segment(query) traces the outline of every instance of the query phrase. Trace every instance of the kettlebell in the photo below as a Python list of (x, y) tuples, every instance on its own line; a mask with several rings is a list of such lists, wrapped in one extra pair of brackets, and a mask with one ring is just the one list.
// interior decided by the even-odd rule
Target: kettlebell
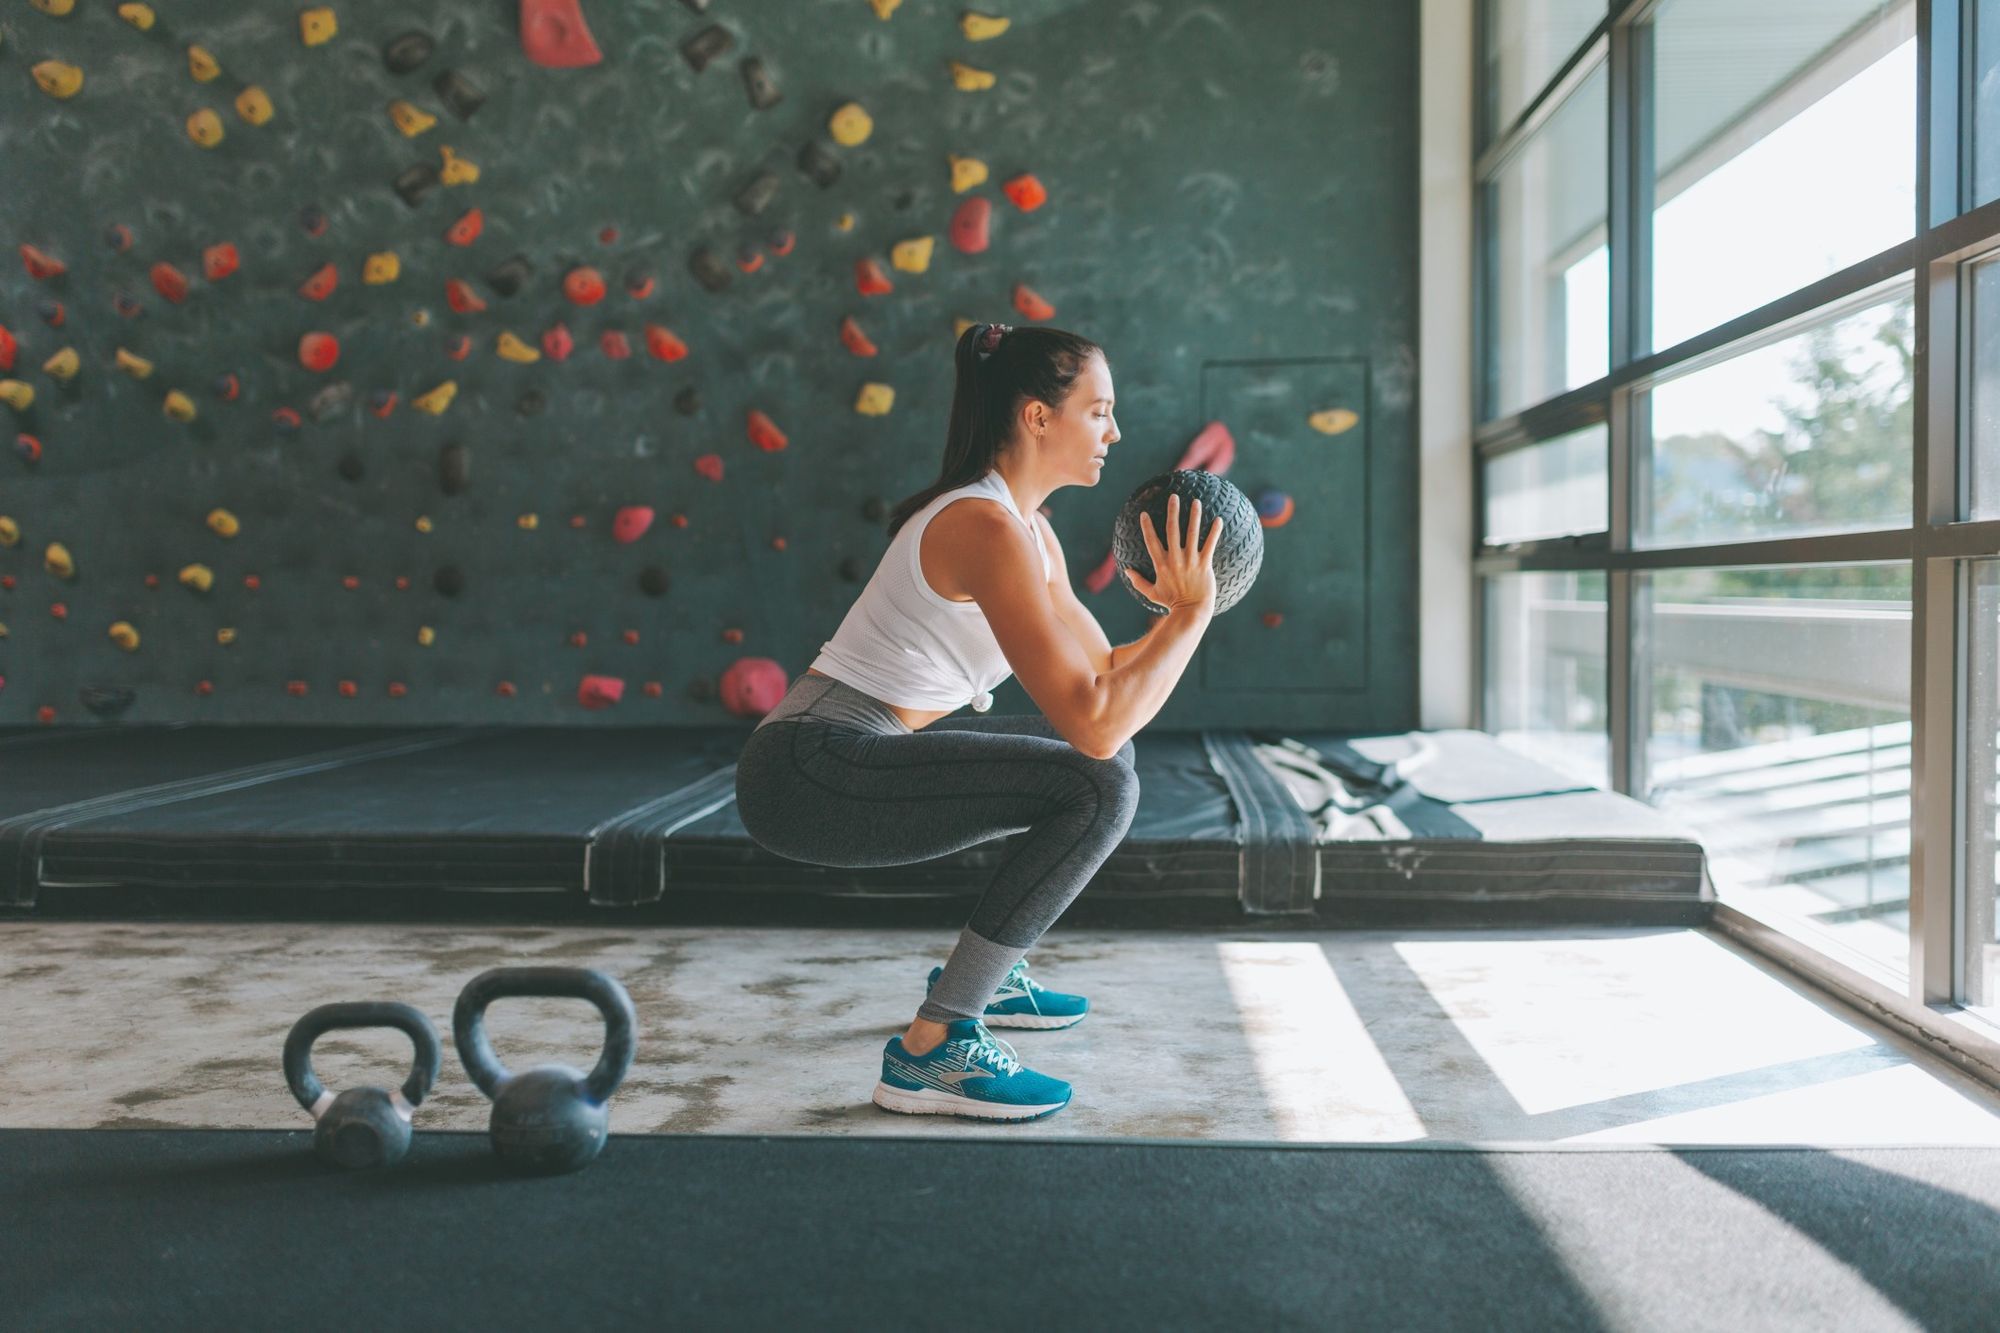
[[(1139, 591), (1126, 574), (1129, 566), (1151, 582), (1157, 577), (1139, 520), (1140, 512), (1150, 514), (1154, 533), (1164, 544), (1168, 534), (1167, 497), (1178, 494), (1182, 543), (1197, 546), (1206, 541), (1214, 519), (1224, 520), (1211, 561), (1217, 590), (1213, 613), (1218, 615), (1232, 607), (1250, 590), (1261, 567), (1264, 551), (1263, 526), (1257, 509), (1244, 493), (1224, 478), (1200, 469), (1175, 469), (1143, 481), (1126, 499), (1115, 521), (1113, 544), (1119, 581), (1151, 614), (1164, 615), (1168, 610)], [(1199, 528), (1193, 528), (1192, 499), (1201, 500)]]
[[(630, 997), (618, 981), (596, 970), (569, 967), (535, 966), (494, 968), (474, 977), (461, 992), (454, 1008), (453, 1027), (457, 1050), (470, 1078), (493, 1103), (488, 1132), (495, 1152), (511, 1166), (527, 1172), (556, 1173), (581, 1169), (599, 1154), (608, 1131), (609, 1099), (621, 1083), (634, 1057), (636, 1016)], [(599, 1058), (589, 1076), (561, 1064), (543, 1065), (515, 1075), (496, 1058), (484, 1027), (484, 1011), (493, 1000), (507, 996), (555, 996), (581, 998), (596, 1006), (605, 1020), (605, 1041)]]
[[(422, 1012), (407, 1004), (395, 1002), (341, 1002), (322, 1005), (307, 1012), (292, 1026), (283, 1049), (283, 1068), (288, 1085), (301, 1106), (315, 1118), (314, 1151), (325, 1162), (349, 1169), (394, 1164), (406, 1154), (412, 1137), (412, 1115), (434, 1085), (441, 1068), (441, 1047), (436, 1031)], [(335, 1095), (325, 1088), (312, 1069), (311, 1050), (318, 1037), (332, 1029), (391, 1027), (409, 1035), (415, 1049), (411, 1071), (399, 1090), (357, 1086)]]

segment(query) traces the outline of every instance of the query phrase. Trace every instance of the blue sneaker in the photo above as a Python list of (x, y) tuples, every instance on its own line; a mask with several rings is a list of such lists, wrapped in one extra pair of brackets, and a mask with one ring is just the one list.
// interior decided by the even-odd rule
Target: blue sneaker
[(994, 1037), (977, 1018), (966, 1018), (949, 1023), (945, 1040), (924, 1055), (914, 1056), (903, 1049), (901, 1034), (891, 1037), (885, 1048), (882, 1075), (871, 1098), (877, 1106), (905, 1114), (944, 1114), (995, 1120), (1027, 1120), (1049, 1115), (1067, 1105), (1073, 1093), (1069, 1083), (1023, 1068), (1010, 1046)]
[[(1024, 959), (1014, 965), (984, 1010), (983, 1019), (989, 1026), (1048, 1030), (1067, 1028), (1081, 1021), (1088, 1010), (1089, 1002), (1085, 997), (1048, 990), (1028, 976)], [(934, 987), (943, 969), (935, 966), (929, 975), (926, 994)]]

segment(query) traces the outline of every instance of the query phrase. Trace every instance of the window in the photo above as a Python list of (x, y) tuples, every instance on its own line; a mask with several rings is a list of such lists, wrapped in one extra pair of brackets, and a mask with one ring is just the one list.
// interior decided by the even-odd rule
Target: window
[(1606, 653), (1606, 578), (1600, 571), (1548, 572), (1497, 576), (1486, 581), (1486, 729), (1502, 741), (1587, 784), (1609, 788)]
[(1492, 545), (1603, 531), (1607, 525), (1608, 482), (1606, 466), (1607, 431), (1601, 424), (1499, 455), (1484, 463), (1484, 540)]

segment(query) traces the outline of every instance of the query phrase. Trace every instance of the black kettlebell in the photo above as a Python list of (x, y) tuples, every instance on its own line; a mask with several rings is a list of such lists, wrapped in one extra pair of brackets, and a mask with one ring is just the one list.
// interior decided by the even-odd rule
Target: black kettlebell
[[(458, 1053), (472, 1081), (494, 1102), (488, 1129), (495, 1153), (523, 1171), (554, 1173), (579, 1169), (598, 1156), (608, 1132), (609, 1100), (625, 1076), (634, 1056), (636, 1017), (629, 995), (617, 980), (591, 969), (543, 966), (494, 968), (473, 978), (458, 997), (452, 1024)], [(589, 1076), (565, 1065), (543, 1065), (515, 1075), (498, 1062), (484, 1028), (484, 1011), (493, 1000), (505, 996), (562, 996), (584, 999), (596, 1006), (606, 1021), (602, 1053)]]
[[(421, 1011), (399, 1002), (340, 1002), (318, 1006), (301, 1017), (290, 1030), (283, 1049), (283, 1072), (294, 1096), (315, 1118), (314, 1150), (323, 1161), (343, 1167), (360, 1168), (392, 1164), (404, 1157), (411, 1141), (413, 1112), (433, 1087), (441, 1068), (441, 1046), (435, 1029)], [(313, 1071), (310, 1054), (317, 1038), (332, 1029), (391, 1027), (409, 1035), (415, 1049), (411, 1071), (400, 1088), (354, 1087), (335, 1095), (326, 1089)]]
[[(1224, 520), (1211, 563), (1216, 584), (1215, 615), (1228, 610), (1247, 594), (1260, 569), (1264, 551), (1263, 526), (1255, 505), (1227, 479), (1200, 469), (1176, 469), (1143, 481), (1126, 499), (1115, 521), (1113, 547), (1119, 580), (1147, 611), (1162, 616), (1168, 611), (1138, 590), (1125, 573), (1129, 567), (1151, 582), (1157, 577), (1139, 520), (1140, 513), (1150, 513), (1154, 535), (1164, 543), (1168, 535), (1167, 504), (1169, 496), (1178, 495), (1182, 543), (1198, 546), (1206, 541), (1215, 518)], [(1192, 499), (1202, 501), (1198, 531), (1193, 527)]]

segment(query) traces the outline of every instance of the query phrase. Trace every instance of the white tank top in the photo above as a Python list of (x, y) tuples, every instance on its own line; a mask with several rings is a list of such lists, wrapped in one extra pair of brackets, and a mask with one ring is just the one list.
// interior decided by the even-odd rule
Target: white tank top
[(920, 561), (920, 539), (932, 516), (959, 498), (976, 495), (996, 499), (1028, 527), (1040, 553), (1045, 582), (1053, 569), (1037, 523), (1023, 514), (997, 469), (976, 481), (942, 493), (904, 521), (859, 597), (810, 667), (886, 703), (915, 710), (955, 709), (969, 703), (978, 713), (991, 709), (991, 690), (1012, 672), (978, 603), (954, 601), (936, 592), (923, 576)]

